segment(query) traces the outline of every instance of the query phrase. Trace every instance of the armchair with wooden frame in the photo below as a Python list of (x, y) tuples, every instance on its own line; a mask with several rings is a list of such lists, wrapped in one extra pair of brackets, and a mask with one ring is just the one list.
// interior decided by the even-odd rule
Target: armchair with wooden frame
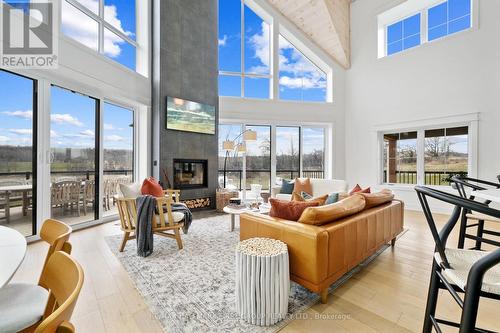
[[(180, 203), (180, 190), (164, 190), (165, 196), (160, 198), (156, 198), (157, 206), (157, 212), (153, 215), (152, 224), (153, 233), (161, 236), (176, 239), (179, 250), (183, 248), (182, 241), (180, 234), (180, 230), (183, 226), (184, 214), (179, 212), (172, 212), (172, 203)], [(123, 252), (127, 241), (136, 238), (137, 213), (136, 198), (117, 198), (118, 210), (120, 218), (121, 228), (124, 233), (124, 237), (121, 244), (119, 251)]]

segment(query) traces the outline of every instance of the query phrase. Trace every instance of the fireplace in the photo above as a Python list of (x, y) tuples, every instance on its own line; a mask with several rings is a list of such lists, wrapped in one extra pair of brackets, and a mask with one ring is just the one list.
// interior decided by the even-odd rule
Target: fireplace
[(187, 189), (204, 188), (208, 187), (208, 177), (207, 160), (178, 159), (174, 159), (173, 163), (174, 179), (174, 188), (179, 189)]

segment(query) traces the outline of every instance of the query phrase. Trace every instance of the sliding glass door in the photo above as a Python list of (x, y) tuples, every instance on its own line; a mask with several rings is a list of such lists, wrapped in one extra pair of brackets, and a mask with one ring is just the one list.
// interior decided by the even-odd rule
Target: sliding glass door
[(246, 141), (246, 188), (250, 189), (252, 184), (258, 184), (262, 185), (262, 190), (266, 191), (270, 191), (271, 175), (271, 126), (256, 125), (246, 126), (246, 130), (251, 130), (257, 133), (257, 141)]
[(51, 217), (65, 222), (71, 225), (94, 220), (98, 218), (98, 195), (99, 191), (98, 162), (98, 139), (96, 135), (98, 124), (98, 100), (91, 97), (70, 91), (53, 85), (51, 89), (50, 140), (51, 161), (50, 170), (51, 175), (50, 192)]
[(0, 70), (0, 185), (0, 225), (14, 228), (27, 237), (36, 233), (36, 120), (36, 88), (37, 82), (31, 79)]
[(303, 134), (302, 141), (302, 165), (303, 171), (302, 173), (303, 177), (318, 178), (325, 178), (325, 128), (319, 127), (305, 127), (301, 129)]
[(103, 135), (101, 136), (103, 143), (103, 180), (102, 184), (103, 188), (103, 216), (105, 217), (118, 214), (116, 203), (116, 197), (118, 193), (120, 184), (128, 184), (134, 181), (134, 114), (133, 110), (112, 104), (107, 102), (103, 104)]
[(300, 127), (292, 127), (276, 126), (276, 177), (280, 179), (294, 179), (300, 176)]

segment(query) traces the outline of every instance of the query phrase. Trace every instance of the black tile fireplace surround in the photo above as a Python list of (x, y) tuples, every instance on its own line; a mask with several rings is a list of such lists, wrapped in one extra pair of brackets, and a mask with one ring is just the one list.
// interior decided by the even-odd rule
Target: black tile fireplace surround
[(179, 189), (187, 189), (208, 188), (208, 161), (199, 159), (173, 159), (174, 188)]

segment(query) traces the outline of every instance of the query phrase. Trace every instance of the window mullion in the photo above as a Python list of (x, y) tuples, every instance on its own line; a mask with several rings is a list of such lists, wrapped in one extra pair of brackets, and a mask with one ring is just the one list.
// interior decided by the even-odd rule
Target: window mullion
[(99, 26), (99, 53), (103, 54), (104, 52), (104, 0), (99, 0), (99, 22), (98, 20)]
[(244, 14), (244, 9), (245, 3), (244, 5), (244, 0), (241, 0), (241, 42), (240, 40), (241, 46), (241, 92), (240, 96), (243, 97), (246, 95), (244, 94), (245, 88), (244, 90), (245, 82), (245, 74), (244, 76), (245, 70), (244, 63), (245, 51), (244, 44), (245, 38), (244, 23), (245, 25)]
[(425, 130), (421, 129), (417, 131), (417, 184), (420, 185), (424, 185), (425, 181)]

